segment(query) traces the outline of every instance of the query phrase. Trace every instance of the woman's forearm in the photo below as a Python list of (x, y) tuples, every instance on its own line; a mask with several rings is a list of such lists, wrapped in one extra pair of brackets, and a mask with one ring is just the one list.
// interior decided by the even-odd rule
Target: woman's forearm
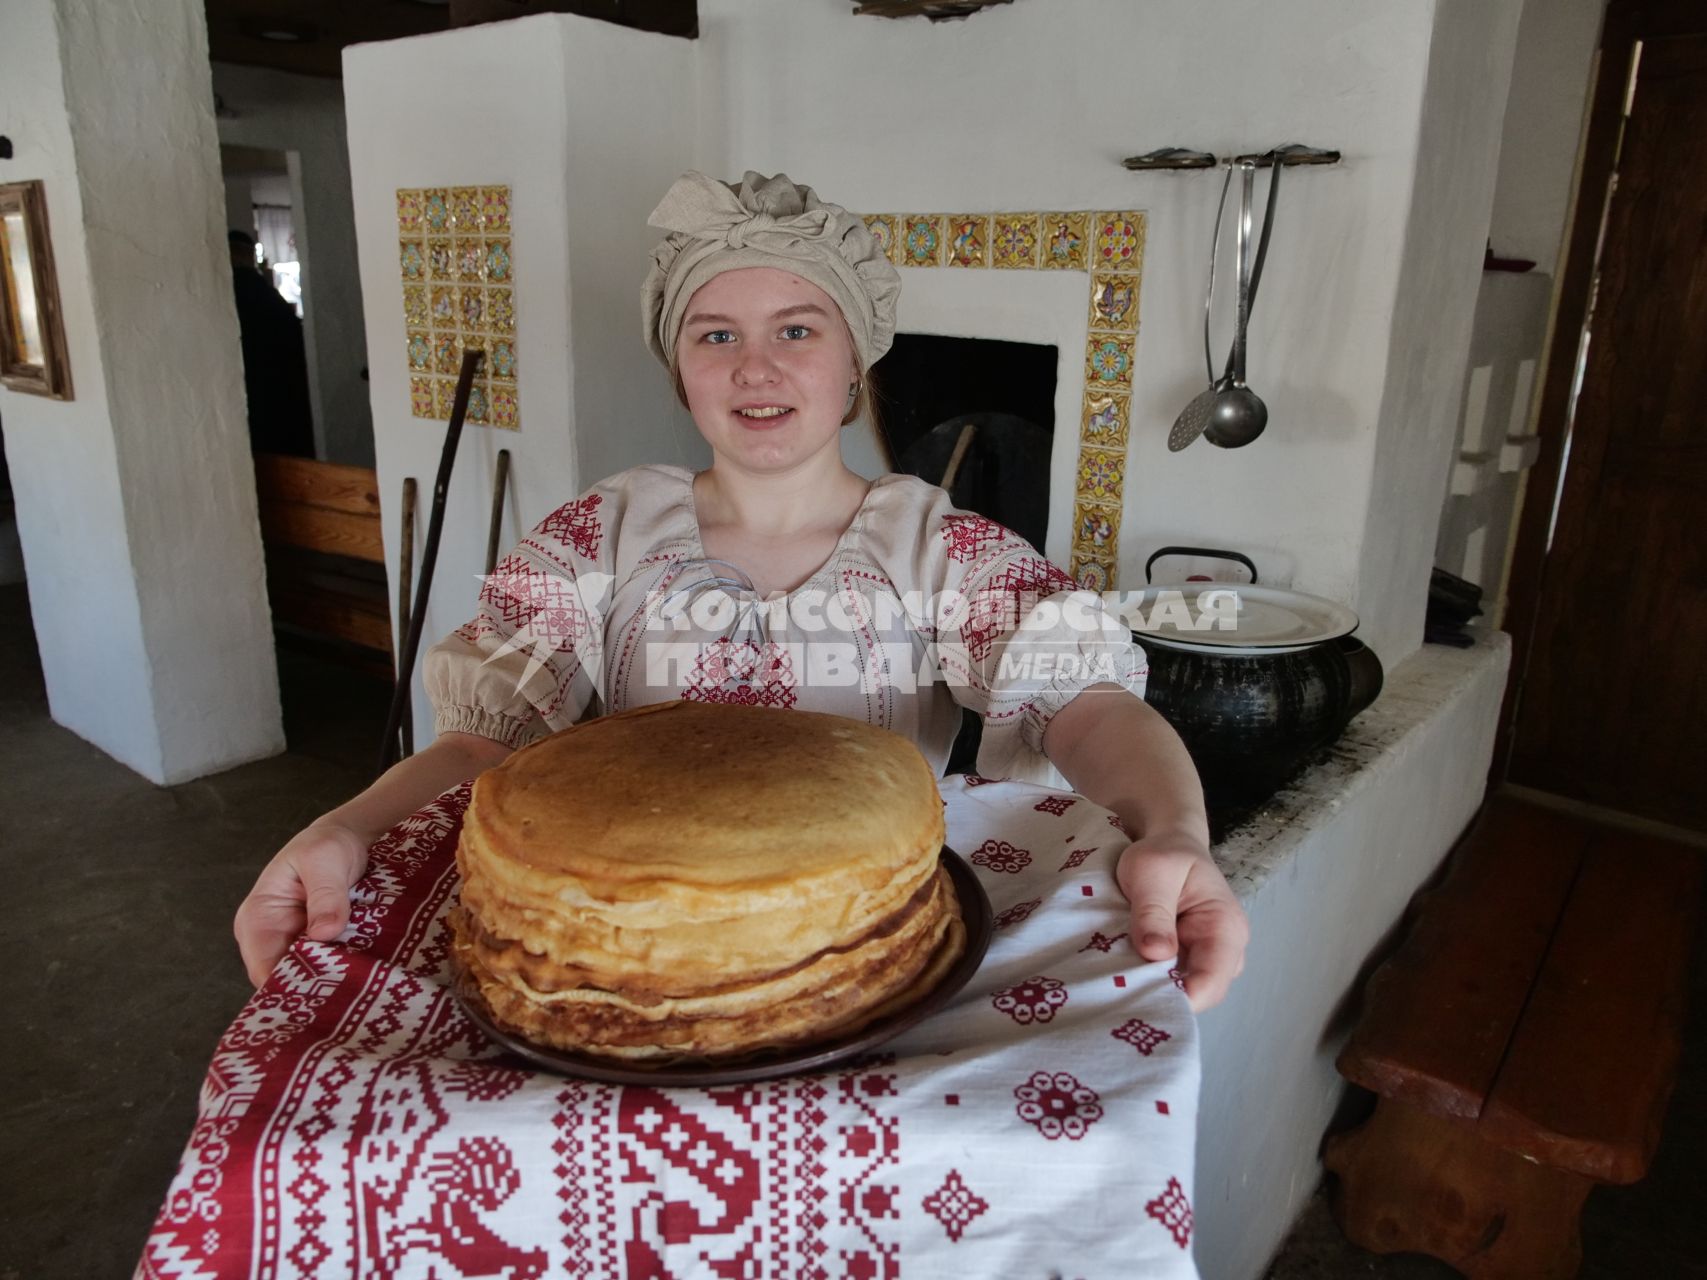
[(1086, 688), (1052, 719), (1043, 736), (1044, 751), (1075, 791), (1117, 814), (1136, 838), (1176, 831), (1208, 846), (1208, 827), (1200, 781), (1184, 744), (1163, 718), (1138, 697), (1110, 682)]
[(467, 733), (446, 733), (419, 752), (395, 764), (360, 794), (323, 816), (319, 822), (336, 824), (353, 831), (370, 844), (392, 827), (451, 788), (502, 762), (511, 752), (511, 748), (493, 740)]

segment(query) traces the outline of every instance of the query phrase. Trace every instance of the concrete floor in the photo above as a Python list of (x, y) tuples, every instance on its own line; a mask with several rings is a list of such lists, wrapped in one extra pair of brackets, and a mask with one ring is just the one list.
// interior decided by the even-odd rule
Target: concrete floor
[[(288, 655), (280, 665), (290, 749), (286, 755), (174, 788), (156, 788), (50, 720), (23, 587), (0, 587), (0, 777), (6, 781), (7, 812), (0, 819), (0, 872), (10, 892), (0, 953), (6, 971), (27, 976), (11, 1002), (13, 1031), (0, 1073), (0, 1280), (101, 1280), (128, 1277), (190, 1131), (200, 1081), (214, 1044), (249, 993), (230, 934), (230, 917), (262, 864), (289, 834), (366, 783), (386, 706), (386, 689), (343, 669)], [(1584, 1217), (1585, 1277), (1670, 1280), (1707, 1274), (1707, 948), (1698, 948), (1686, 1060), (1653, 1173), (1638, 1186), (1597, 1190)], [(1438, 1280), (1458, 1273), (1425, 1257), (1377, 1257), (1344, 1242), (1318, 1193), (1268, 1272), (1268, 1280)]]

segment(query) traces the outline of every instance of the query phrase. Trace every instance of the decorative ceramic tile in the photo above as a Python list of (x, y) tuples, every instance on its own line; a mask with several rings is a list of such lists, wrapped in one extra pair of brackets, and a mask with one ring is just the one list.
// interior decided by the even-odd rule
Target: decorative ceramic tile
[(1144, 216), (1139, 212), (1125, 211), (1097, 215), (1096, 225), (1094, 265), (1099, 269), (1126, 272), (1136, 272), (1141, 268), (1145, 231)]
[(1087, 270), (1086, 237), (1087, 214), (1053, 212), (1042, 215), (1042, 247), (1041, 266), (1047, 269)]
[(508, 238), (498, 238), (485, 241), (485, 278), (495, 284), (506, 284), (512, 282), (513, 268), (511, 256), (510, 242)]
[(947, 219), (946, 261), (949, 266), (982, 267), (987, 266), (990, 229), (989, 215), (950, 215)]
[(404, 317), (406, 329), (424, 328), (429, 322), (429, 297), (427, 287), (420, 285), (404, 285), (403, 290)]
[(1037, 267), (1040, 219), (1037, 213), (993, 215), (991, 235), (992, 265), (997, 268), (1028, 269)]
[(1129, 389), (1134, 359), (1135, 336), (1093, 332), (1087, 336), (1085, 374), (1088, 387)]
[(902, 222), (904, 232), (900, 249), (902, 265), (914, 267), (930, 267), (939, 265), (941, 260), (944, 219), (942, 215), (907, 215)]
[(486, 424), (489, 418), (489, 407), (488, 390), (484, 384), (476, 382), (471, 386), (465, 421), (477, 424)]
[(455, 334), (434, 333), (432, 343), (432, 368), (437, 374), (456, 376), (460, 371), (463, 344)]
[(486, 328), (488, 332), (500, 334), (513, 333), (515, 328), (515, 317), (512, 291), (508, 288), (490, 288), (485, 291), (485, 304)]
[(874, 242), (883, 254), (893, 263), (898, 263), (900, 259), (898, 250), (899, 238), (897, 226), (898, 221), (892, 214), (865, 215), (865, 222)]
[(1099, 593), (1114, 589), (1114, 559), (1107, 556), (1079, 556), (1075, 547), (1075, 555), (1071, 565), (1070, 575), (1080, 589)]
[(457, 380), (453, 377), (447, 378), (442, 377), (434, 380), (433, 386), (434, 400), (433, 416), (439, 420), (448, 422), (452, 414)]
[(457, 290), (456, 312), (457, 322), (464, 333), (471, 333), (483, 331), (485, 327), (485, 304), (487, 291), (483, 287), (473, 286), (465, 286)]
[(452, 281), (455, 277), (455, 264), (452, 241), (447, 238), (432, 238), (427, 243), (426, 259), (428, 278), (437, 281)]
[(465, 283), (477, 283), (484, 279), (486, 266), (486, 255), (485, 242), (478, 238), (454, 240), (455, 272), (456, 278)]
[(411, 409), (412, 417), (429, 418), (433, 417), (434, 401), (434, 379), (424, 376), (411, 376), (410, 381)]
[(1103, 448), (1124, 449), (1128, 441), (1130, 413), (1130, 396), (1121, 394), (1089, 390), (1086, 395), (1082, 412), (1080, 440), (1082, 445)]
[(480, 189), (481, 193), (483, 229), (487, 235), (508, 234), (510, 230), (510, 190), (508, 186), (488, 186)]
[(401, 189), (396, 192), (396, 201), (399, 237), (406, 239), (419, 238), (423, 234), (424, 221), (423, 194), (420, 190)]
[(495, 384), (490, 389), (490, 406), (491, 426), (513, 429), (519, 427), (519, 412), (516, 392), (514, 388)]
[(1094, 271), (1092, 277), (1089, 322), (1091, 328), (1135, 332), (1137, 328), (1138, 314), (1139, 277), (1133, 274), (1102, 271)]
[(430, 336), (424, 331), (410, 331), (407, 336), (407, 352), (408, 366), (412, 371), (425, 372), (430, 369), (432, 348)]
[(1118, 503), (1122, 501), (1124, 455), (1109, 450), (1081, 448), (1077, 479), (1077, 493), (1079, 497), (1102, 502)]
[(486, 339), (486, 373), (495, 382), (514, 382), (516, 378), (517, 360), (514, 340), (507, 337), (493, 336)]
[(405, 281), (419, 281), (425, 277), (425, 260), (421, 243), (414, 241), (402, 241), (399, 247), (399, 260), (402, 277)]
[(1099, 558), (1104, 549), (1113, 547), (1118, 530), (1120, 515), (1120, 507), (1090, 502), (1076, 501), (1074, 508), (1073, 540), (1075, 557)]
[(480, 235), (482, 228), (482, 201), (481, 190), (476, 187), (455, 187), (449, 191), (449, 204), (452, 228), (457, 236)]
[(449, 285), (433, 285), (429, 292), (430, 323), (435, 328), (443, 330), (454, 330), (457, 322), (457, 290)]
[(429, 189), (423, 192), (423, 215), (427, 231), (431, 235), (448, 235), (452, 229), (448, 192), (443, 189)]

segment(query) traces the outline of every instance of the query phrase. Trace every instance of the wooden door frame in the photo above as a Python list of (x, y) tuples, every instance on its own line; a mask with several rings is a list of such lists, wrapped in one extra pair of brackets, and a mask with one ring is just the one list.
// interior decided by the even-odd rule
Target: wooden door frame
[(1537, 413), (1538, 457), (1528, 474), (1511, 565), (1503, 627), (1513, 639), (1511, 665), (1501, 707), (1489, 777), (1493, 786), (1505, 781), (1509, 770), (1518, 701), (1535, 636), (1534, 631), (1543, 586), (1548, 532), (1554, 508), (1580, 342), (1594, 277), (1596, 245), (1607, 209), (1606, 198), (1616, 159), (1631, 57), (1638, 40), (1707, 33), (1707, 12), (1699, 0), (1609, 0), (1602, 27), (1575, 190), (1567, 223), (1568, 246), (1557, 292)]

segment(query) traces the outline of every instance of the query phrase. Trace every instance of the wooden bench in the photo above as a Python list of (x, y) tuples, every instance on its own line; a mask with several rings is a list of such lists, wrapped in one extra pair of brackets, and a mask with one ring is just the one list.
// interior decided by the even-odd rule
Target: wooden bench
[(1656, 1147), (1679, 1056), (1690, 943), (1701, 894), (1702, 852), (1496, 796), (1461, 845), (1440, 888), (1418, 897), (1411, 934), (1369, 982), (1363, 1017), (1337, 1063), (1343, 1077), (1380, 1095), (1373, 1117), (1360, 1128), (1328, 1139), (1323, 1162), (1339, 1179), (1334, 1208), (1342, 1230), (1356, 1244), (1376, 1252), (1415, 1251), (1434, 1255), (1473, 1278), (1574, 1276), (1580, 1261), (1579, 1210), (1597, 1182), (1626, 1183), (1642, 1179)]
[(331, 641), (354, 663), (388, 680), (394, 673), (394, 654), (376, 473), (371, 469), (261, 453), (254, 458), (270, 601), (277, 630)]

